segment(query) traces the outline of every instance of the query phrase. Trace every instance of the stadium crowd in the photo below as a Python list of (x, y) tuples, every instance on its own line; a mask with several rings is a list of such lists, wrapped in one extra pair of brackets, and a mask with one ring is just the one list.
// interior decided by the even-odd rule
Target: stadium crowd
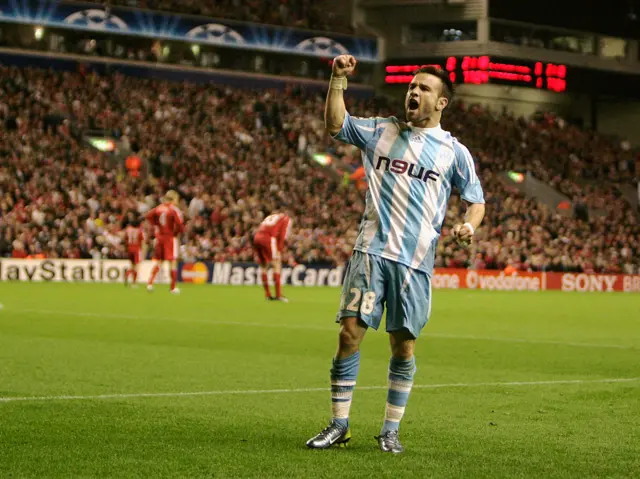
[(308, 29), (338, 33), (352, 34), (353, 30), (350, 24), (350, 8), (345, 8), (344, 3), (334, 0), (108, 0), (100, 2), (105, 5), (123, 6), (211, 17)]
[[(117, 258), (126, 256), (120, 233), (124, 222), (154, 206), (167, 187), (180, 191), (187, 220), (182, 249), (183, 260), (252, 261), (251, 234), (264, 216), (284, 206), (292, 211), (295, 226), (284, 261), (342, 263), (349, 257), (362, 213), (361, 192), (332, 178), (308, 161), (308, 152), (329, 151), (351, 163), (357, 163), (354, 149), (331, 140), (323, 130), (324, 94), (291, 87), (286, 90), (240, 90), (225, 86), (176, 83), (114, 75), (102, 77), (92, 73), (66, 73), (0, 66), (0, 182), (0, 256), (26, 257)], [(474, 246), (467, 251), (454, 245), (448, 230), (464, 213), (460, 198), (451, 199), (437, 258), (437, 266), (557, 271), (640, 272), (640, 228), (637, 214), (610, 188), (587, 182), (598, 178), (624, 182), (634, 177), (632, 152), (605, 137), (575, 128), (549, 115), (527, 120), (456, 102), (445, 117), (443, 126), (468, 145), (474, 155), (486, 193), (487, 217)], [(567, 218), (524, 196), (503, 181), (499, 173), (507, 169), (529, 171), (585, 205), (588, 216)], [(133, 178), (112, 163), (111, 158), (79, 144), (72, 127), (110, 130), (149, 164), (150, 177)], [(388, 115), (395, 107), (383, 101), (369, 102), (350, 100), (348, 110), (359, 116)]]

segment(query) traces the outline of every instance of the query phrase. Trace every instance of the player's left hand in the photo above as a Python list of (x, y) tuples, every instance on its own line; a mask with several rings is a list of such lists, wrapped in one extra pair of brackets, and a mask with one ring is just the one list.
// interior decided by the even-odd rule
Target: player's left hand
[(470, 246), (472, 242), (473, 237), (473, 233), (470, 228), (466, 225), (460, 224), (456, 224), (453, 228), (453, 233), (454, 237), (459, 245), (466, 247)]

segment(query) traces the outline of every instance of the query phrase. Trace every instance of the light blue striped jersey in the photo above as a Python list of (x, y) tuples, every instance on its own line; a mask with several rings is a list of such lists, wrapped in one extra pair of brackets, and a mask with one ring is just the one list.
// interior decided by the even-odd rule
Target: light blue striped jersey
[(342, 128), (335, 138), (360, 148), (368, 183), (365, 210), (354, 249), (363, 252), (383, 257), (431, 275), (433, 270), (436, 248), (445, 216), (448, 201), (453, 185), (460, 190), (462, 198), (471, 203), (484, 203), (483, 191), (475, 170), (473, 158), (467, 148), (439, 126), (432, 128), (418, 128), (402, 123), (396, 117), (382, 118), (352, 118), (347, 112)]

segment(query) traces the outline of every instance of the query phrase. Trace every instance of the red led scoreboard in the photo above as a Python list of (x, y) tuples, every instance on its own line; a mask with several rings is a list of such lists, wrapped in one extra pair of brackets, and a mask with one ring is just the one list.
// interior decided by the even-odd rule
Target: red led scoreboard
[(452, 56), (447, 58), (433, 59), (426, 59), (422, 65), (393, 63), (385, 66), (385, 83), (390, 84), (408, 84), (413, 77), (412, 73), (420, 67), (430, 65), (437, 66), (448, 71), (452, 82), (458, 84), (483, 84), (492, 83), (509, 84), (559, 92), (567, 91), (567, 69), (566, 65), (558, 64), (498, 59), (488, 56), (472, 56), (456, 57)]

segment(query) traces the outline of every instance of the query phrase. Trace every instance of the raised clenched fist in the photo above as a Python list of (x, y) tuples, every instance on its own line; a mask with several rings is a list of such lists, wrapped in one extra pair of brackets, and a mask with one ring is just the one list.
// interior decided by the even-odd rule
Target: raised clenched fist
[(350, 75), (354, 70), (357, 63), (355, 58), (351, 55), (340, 55), (334, 58), (333, 65), (333, 74), (337, 76), (343, 76)]
[(457, 242), (460, 246), (467, 247), (471, 245), (472, 243), (474, 233), (467, 224), (461, 225), (463, 224), (456, 224), (453, 228), (453, 235)]

